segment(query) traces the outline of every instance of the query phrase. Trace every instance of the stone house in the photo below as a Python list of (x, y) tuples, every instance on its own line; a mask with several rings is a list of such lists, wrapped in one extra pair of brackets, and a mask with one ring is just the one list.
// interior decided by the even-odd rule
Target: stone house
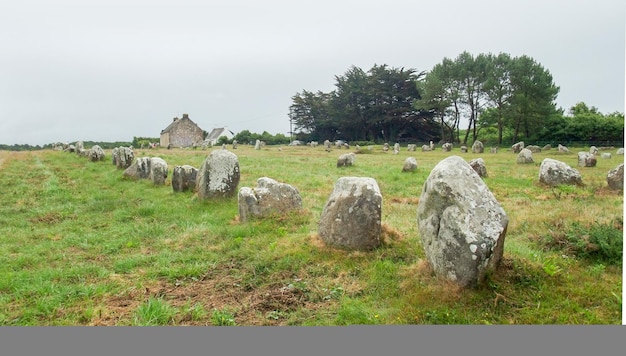
[(199, 145), (203, 142), (204, 136), (204, 131), (194, 122), (189, 118), (188, 114), (183, 114), (182, 118), (175, 117), (172, 123), (162, 130), (160, 136), (160, 147), (167, 147), (170, 145), (173, 147), (189, 147), (194, 145)]
[(223, 128), (216, 128), (211, 131), (207, 136), (205, 140), (205, 143), (211, 146), (212, 146), (216, 145), (220, 137), (225, 136), (230, 142), (234, 137), (236, 135), (225, 127), (221, 127)]

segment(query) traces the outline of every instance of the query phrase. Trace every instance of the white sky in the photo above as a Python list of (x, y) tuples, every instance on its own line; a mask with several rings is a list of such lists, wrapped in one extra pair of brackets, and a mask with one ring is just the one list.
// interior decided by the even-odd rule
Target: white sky
[(58, 141), (131, 141), (134, 136), (157, 137), (173, 118), (186, 113), (205, 131), (224, 126), (236, 133), (242, 130), (289, 134), (288, 111), (292, 96), (303, 90), (327, 92), (334, 89), (335, 76), (344, 74), (352, 64), (368, 71), (375, 63), (427, 71), (446, 57), (454, 58), (466, 50), (473, 54), (506, 52), (513, 56), (528, 55), (549, 70), (560, 89), (557, 105), (567, 110), (580, 100), (604, 113), (624, 112), (626, 6), (622, 0), (568, 1), (544, 0), (509, 1), (495, 0), (453, 0), (419, 1), (412, 0), (358, 1), (231, 0), (225, 1), (175, 0), (55, 0), (1, 0), (0, 5), (0, 143), (41, 145)]

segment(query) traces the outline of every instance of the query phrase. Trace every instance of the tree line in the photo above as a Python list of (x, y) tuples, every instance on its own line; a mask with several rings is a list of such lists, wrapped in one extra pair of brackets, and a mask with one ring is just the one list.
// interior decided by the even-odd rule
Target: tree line
[(474, 55), (464, 52), (453, 59), (445, 58), (428, 72), (419, 72), (414, 69), (396, 68), (376, 64), (368, 71), (352, 66), (342, 75), (335, 76), (335, 89), (327, 93), (304, 90), (293, 95), (289, 112), (291, 131), (301, 140), (345, 139), (351, 141), (390, 142), (425, 142), (429, 141), (467, 144), (479, 139), (498, 145), (525, 140), (530, 142), (601, 141), (623, 142), (624, 114), (618, 112), (605, 115), (579, 102), (566, 113), (555, 104), (559, 89), (548, 70), (529, 56), (513, 57), (507, 53)]

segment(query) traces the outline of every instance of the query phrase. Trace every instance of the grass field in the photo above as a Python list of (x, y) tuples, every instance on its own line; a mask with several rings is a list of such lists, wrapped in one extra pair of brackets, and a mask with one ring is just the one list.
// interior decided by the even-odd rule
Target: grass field
[[(74, 154), (54, 151), (0, 152), (0, 325), (340, 325), (363, 324), (620, 324), (622, 296), (623, 193), (609, 190), (605, 174), (624, 160), (622, 156), (599, 160), (596, 168), (577, 167), (577, 154), (559, 155), (553, 150), (534, 154), (535, 164), (518, 165), (512, 152), (475, 154), (459, 152), (407, 152), (404, 146), (397, 156), (376, 146), (371, 153), (357, 154), (355, 167), (336, 168), (336, 158), (347, 150), (325, 152), (323, 148), (268, 146), (261, 150), (241, 145), (233, 152), (238, 155), (241, 173), (240, 186), (256, 187), (256, 179), (265, 176), (296, 186), (301, 193), (304, 210), (275, 218), (239, 223), (237, 198), (201, 201), (192, 192), (174, 193), (170, 183), (173, 166), (187, 164), (199, 167), (210, 150), (135, 150), (135, 157), (158, 156), (169, 162), (170, 174), (165, 186), (154, 186), (149, 180), (130, 181), (112, 164), (109, 150), (105, 161), (95, 163)], [(509, 216), (503, 263), (485, 284), (472, 289), (461, 289), (432, 275), (420, 244), (416, 220), (417, 206), (423, 183), (436, 163), (453, 153), (469, 159), (483, 157), (489, 176), (483, 179)], [(362, 176), (376, 178), (383, 196), (382, 219), (385, 245), (371, 252), (351, 252), (327, 248), (317, 237), (317, 223), (336, 180), (343, 176)], [(538, 166), (546, 156), (563, 161), (582, 172), (584, 187), (547, 188), (538, 184)], [(405, 158), (413, 155), (419, 163), (417, 172), (400, 172)]]

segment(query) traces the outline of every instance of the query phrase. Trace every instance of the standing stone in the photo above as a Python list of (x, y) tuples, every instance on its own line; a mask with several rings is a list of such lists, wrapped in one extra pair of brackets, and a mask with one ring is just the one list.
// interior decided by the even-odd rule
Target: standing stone
[(452, 150), (453, 146), (451, 143), (444, 143), (442, 146), (443, 151), (446, 152), (450, 152)]
[(595, 155), (592, 154), (588, 152), (578, 152), (578, 166), (585, 167), (595, 167), (597, 163), (597, 159), (596, 159)]
[(114, 148), (112, 153), (113, 159), (112, 159), (117, 168), (124, 169), (130, 167), (133, 162), (134, 158), (134, 153), (131, 147), (117, 147), (119, 148)]
[(536, 145), (530, 145), (525, 148), (529, 149), (532, 153), (540, 153), (542, 150), (542, 148)]
[(195, 188), (197, 174), (198, 170), (196, 168), (189, 165), (184, 165), (182, 166), (175, 166), (173, 171), (172, 182), (172, 187), (174, 192), (182, 192), (190, 190)]
[(552, 148), (551, 144), (547, 144), (541, 149), (544, 151), (549, 150), (553, 149)]
[(261, 148), (261, 141), (257, 139), (255, 143), (255, 150), (260, 150)]
[(624, 148), (620, 148), (616, 151), (616, 155), (624, 155)]
[(394, 151), (393, 149), (394, 154), (398, 154), (400, 150), (400, 146), (399, 143), (395, 143), (394, 146)]
[(517, 163), (520, 164), (530, 164), (534, 162), (533, 160), (532, 153), (528, 148), (523, 148), (519, 153), (517, 157)]
[(344, 167), (353, 166), (355, 162), (356, 156), (356, 154), (352, 153), (346, 153), (348, 154), (344, 154), (340, 155), (337, 161), (337, 167)]
[(404, 162), (402, 170), (402, 172), (412, 172), (416, 170), (417, 168), (417, 160), (413, 157), (407, 157)]
[(508, 216), (483, 181), (467, 162), (458, 156), (451, 156), (439, 162), (431, 172), (425, 183), (418, 203), (417, 220), (420, 237), (426, 256), (436, 275), (446, 278), (464, 287), (476, 285), (484, 281), (486, 274), (497, 269), (503, 254), (505, 237), (508, 224)]
[(237, 149), (238, 145), (238, 141), (237, 140), (233, 140), (232, 145), (233, 149)]
[(371, 250), (381, 245), (381, 218), (382, 196), (378, 185), (375, 179), (366, 177), (343, 177), (338, 179), (321, 215), (318, 228), (319, 237), (329, 246), (353, 250)]
[(520, 153), (525, 146), (523, 141), (521, 141), (513, 145), (512, 146), (513, 153)]
[(414, 144), (408, 144), (407, 149), (410, 152), (415, 152), (416, 150), (416, 145)]
[(595, 146), (591, 146), (589, 152), (589, 153), (593, 155), (597, 155), (599, 152), (598, 148)]
[(77, 154), (78, 155), (84, 155), (84, 152), (85, 150), (83, 141), (77, 141), (75, 145), (75, 151)]
[(151, 158), (147, 157), (141, 157), (136, 159), (134, 163), (124, 171), (123, 176), (128, 177), (134, 179), (148, 179), (150, 175), (151, 169)]
[(491, 147), (490, 149), (490, 153), (496, 154), (498, 149), (497, 147)]
[(609, 171), (607, 175), (607, 182), (609, 187), (614, 190), (623, 190), (624, 182), (624, 164), (622, 163), (615, 168)]
[(432, 151), (430, 150), (432, 150), (430, 146), (428, 145), (423, 145), (422, 148), (422, 152)]
[(549, 158), (545, 158), (540, 165), (539, 174), (539, 181), (544, 184), (551, 186), (566, 185), (583, 185), (582, 181), (582, 177), (579, 172), (563, 162)]
[(388, 151), (390, 146), (389, 145), (388, 143), (384, 143), (383, 147), (383, 151), (386, 152)]
[(477, 153), (482, 154), (484, 151), (484, 146), (482, 142), (478, 140), (477, 140), (473, 143), (472, 148), (472, 153)]
[(477, 158), (470, 161), (469, 160), (469, 164), (476, 173), (481, 177), (486, 177), (488, 176), (486, 166), (484, 160), (481, 158)]
[(91, 162), (101, 161), (105, 159), (105, 153), (103, 149), (98, 145), (94, 145), (88, 152), (88, 157)]
[(324, 142), (324, 146), (325, 150), (330, 151), (331, 149), (331, 142), (329, 140), (325, 140)]
[[(113, 148), (112, 153), (112, 164), (116, 166), (117, 166), (117, 157), (119, 148), (115, 147), (117, 148)], [(132, 165), (132, 162), (131, 163)]]
[(149, 179), (156, 185), (164, 185), (166, 179), (168, 175), (168, 166), (165, 160), (159, 157), (152, 157), (150, 162), (150, 174)]
[(237, 192), (237, 188), (240, 178), (240, 171), (238, 157), (233, 153), (227, 150), (217, 150), (210, 153), (201, 166), (199, 170), (196, 182), (196, 188), (199, 199), (207, 199), (217, 197), (233, 197)]
[(561, 153), (570, 153), (570, 151), (567, 147), (560, 144), (558, 146), (558, 152)]
[(467, 146), (463, 145), (460, 147), (460, 151), (463, 153), (467, 153), (468, 151), (468, 150)]
[(280, 183), (273, 179), (266, 177), (258, 178), (256, 188), (243, 187), (239, 190), (238, 201), (239, 218), (242, 223), (252, 218), (267, 217), (276, 214), (283, 214), (302, 208), (302, 202), (300, 194), (297, 188), (285, 183)]
[(606, 159), (611, 159), (612, 156), (611, 153), (607, 152), (603, 152), (602, 154), (601, 152), (601, 158)]

